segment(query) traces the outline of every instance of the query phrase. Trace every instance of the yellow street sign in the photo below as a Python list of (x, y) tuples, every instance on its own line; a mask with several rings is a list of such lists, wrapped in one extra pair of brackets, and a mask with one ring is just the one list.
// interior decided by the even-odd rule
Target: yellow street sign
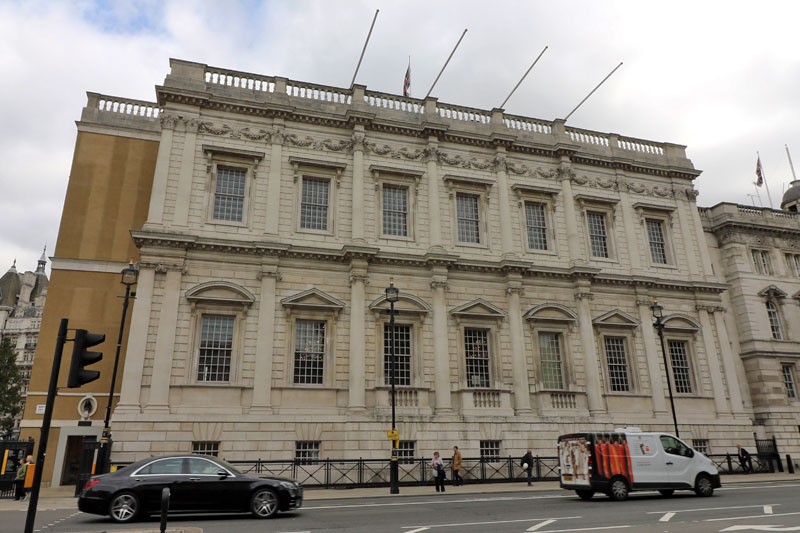
[(399, 434), (398, 430), (390, 430), (388, 431), (387, 432), (387, 439), (390, 440), (399, 440)]

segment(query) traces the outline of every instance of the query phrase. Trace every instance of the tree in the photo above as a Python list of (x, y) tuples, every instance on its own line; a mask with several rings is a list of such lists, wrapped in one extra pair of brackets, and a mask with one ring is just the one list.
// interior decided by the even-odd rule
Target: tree
[(22, 380), (19, 369), (16, 363), (16, 355), (9, 337), (3, 337), (0, 343), (0, 435), (7, 437), (12, 434), (15, 424), (15, 418), (21, 410), (22, 392)]

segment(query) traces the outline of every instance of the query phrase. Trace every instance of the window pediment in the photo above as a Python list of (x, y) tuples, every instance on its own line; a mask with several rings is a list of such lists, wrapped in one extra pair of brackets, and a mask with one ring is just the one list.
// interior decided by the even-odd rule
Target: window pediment
[(501, 320), (506, 317), (506, 312), (494, 305), (480, 298), (479, 298), (453, 308), (449, 313), (456, 318), (467, 318), (490, 319)]
[(209, 303), (235, 303), (248, 306), (255, 301), (255, 296), (246, 289), (236, 284), (225, 281), (210, 281), (198, 285), (186, 291), (186, 299), (194, 303), (200, 302)]
[(288, 308), (309, 309), (316, 310), (331, 311), (337, 313), (345, 307), (345, 303), (316, 288), (312, 288), (281, 300), (281, 305)]
[(677, 313), (666, 316), (662, 319), (665, 328), (674, 331), (683, 331), (694, 332), (699, 331), (701, 327), (698, 321), (692, 317), (681, 313)]
[(527, 311), (522, 317), (527, 320), (532, 324), (542, 325), (546, 324), (561, 325), (566, 325), (573, 326), (577, 321), (577, 316), (571, 309), (559, 304), (540, 304)]
[[(413, 295), (400, 293), (399, 298), (394, 307), (396, 312), (400, 314), (415, 315), (423, 315), (428, 313), (432, 310), (429, 305), (421, 299)], [(382, 295), (374, 300), (369, 306), (370, 311), (381, 313), (389, 309), (390, 305), (386, 300), (386, 295)]]
[(592, 322), (594, 326), (626, 328), (636, 328), (640, 323), (632, 316), (622, 311), (614, 309), (594, 319)]
[(788, 297), (788, 293), (787, 293), (774, 285), (770, 285), (757, 294), (768, 299), (780, 299)]

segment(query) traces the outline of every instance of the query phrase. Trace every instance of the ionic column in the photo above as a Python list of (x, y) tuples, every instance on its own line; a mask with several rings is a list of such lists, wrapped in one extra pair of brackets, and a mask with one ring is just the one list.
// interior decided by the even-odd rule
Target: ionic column
[(278, 123), (270, 136), (271, 149), (270, 156), (270, 167), (267, 185), (267, 207), (265, 231), (268, 234), (277, 234), (279, 231), (280, 200), (282, 153), (282, 145), (285, 137), (282, 123)]
[[(175, 225), (184, 226), (188, 225), (188, 215), (194, 169), (197, 134), (199, 125), (199, 121), (195, 119), (184, 120), (185, 134), (178, 181), (174, 217), (173, 221)], [(211, 191), (212, 197), (215, 192)]]
[(153, 267), (140, 264), (136, 290), (136, 297), (134, 301), (123, 369), (120, 399), (114, 412), (119, 413), (126, 411), (139, 412), (142, 377), (151, 311), (155, 271)]
[(153, 367), (148, 405), (148, 409), (168, 409), (170, 381), (175, 343), (182, 274), (181, 266), (170, 266), (167, 270), (163, 297), (159, 316)]
[(695, 231), (702, 267), (702, 273), (707, 277), (714, 277), (710, 256), (709, 249), (706, 243), (706, 238), (702, 223), (696, 203), (696, 199), (699, 193), (696, 189), (688, 189), (685, 191), (687, 198), (687, 205), (690, 212), (691, 218)]
[(162, 129), (151, 192), (148, 216), (145, 228), (150, 224), (159, 226), (163, 224), (163, 215), (166, 198), (166, 192), (168, 179), (170, 158), (172, 149), (174, 129), (177, 120), (177, 116), (169, 114), (165, 114), (159, 117)]
[(451, 411), (450, 354), (448, 342), (448, 325), (445, 293), (447, 285), (445, 276), (435, 276), (431, 284), (433, 291), (432, 307), (433, 321), (434, 349), (435, 389), (436, 413), (446, 413)]
[(350, 338), (349, 345), (350, 349), (349, 358), (349, 408), (354, 409), (363, 409), (365, 404), (365, 286), (368, 281), (366, 262), (353, 263), (350, 275), (351, 296), (350, 301)]
[(667, 413), (666, 402), (666, 398), (664, 392), (664, 377), (661, 370), (661, 365), (663, 358), (660, 349), (660, 340), (656, 338), (650, 306), (651, 302), (642, 295), (637, 299), (637, 303), (648, 369), (648, 373), (650, 382), (654, 414), (662, 414)]
[(442, 249), (441, 216), (439, 189), (438, 164), (438, 143), (436, 137), (429, 137), (429, 141), (425, 151), (427, 159), (426, 166), (426, 176), (428, 183), (429, 222), (430, 242), (430, 248)]
[(580, 287), (576, 288), (575, 298), (578, 303), (578, 313), (581, 342), (583, 348), (588, 404), (590, 414), (602, 413), (604, 409), (598, 360), (591, 317), (590, 302), (592, 295), (588, 287)]
[(734, 413), (742, 413), (744, 409), (741, 391), (736, 366), (736, 362), (732, 351), (729, 337), (723, 315), (724, 309), (720, 307), (715, 309), (713, 314), (717, 332), (725, 375), (728, 387), (731, 408)]
[(495, 165), (500, 213), (502, 248), (503, 257), (514, 257), (513, 246), (513, 238), (511, 219), (511, 205), (509, 199), (507, 176), (506, 154), (504, 147), (498, 147), (496, 157), (494, 161)]
[[(703, 339), (712, 385), (712, 389), (717, 415), (730, 415), (730, 410), (728, 407), (725, 397), (726, 396), (722, 378), (721, 364), (718, 357), (714, 341), (714, 336), (709, 315), (709, 306), (698, 305), (696, 308), (698, 312), (702, 330)], [(715, 309), (712, 306), (711, 313)]]
[(254, 383), (253, 394), (250, 411), (263, 412), (267, 413), (271, 412), (271, 385), (273, 365), (276, 285), (281, 278), (276, 264), (263, 265), (260, 275), (261, 283), (258, 322), (258, 330), (256, 342), (256, 357), (254, 373)]
[(352, 237), (354, 241), (365, 243), (365, 234), (364, 203), (364, 174), (363, 151), (365, 138), (363, 125), (356, 125), (354, 133), (352, 138), (353, 142), (353, 177), (352, 200)]
[[(630, 270), (633, 272), (639, 271), (641, 265), (640, 247), (638, 245), (637, 233), (642, 231), (646, 232), (642, 217), (637, 215), (632, 207), (630, 193), (626, 192), (621, 192), (620, 197), (620, 204), (626, 236), (626, 241), (628, 248), (628, 255), (630, 259)], [(624, 182), (619, 171), (617, 173), (618, 182)], [(649, 248), (645, 242), (645, 254), (649, 253)], [(619, 190), (625, 190), (624, 184)]]
[(562, 162), (562, 166), (558, 170), (558, 174), (561, 184), (563, 192), (565, 215), (567, 229), (569, 260), (571, 264), (577, 261), (581, 261), (582, 255), (579, 250), (578, 237), (578, 228), (577, 224), (578, 218), (576, 214), (574, 196), (571, 185), (571, 181), (572, 173), (568, 159)]
[(530, 391), (528, 377), (528, 368), (526, 362), (526, 355), (524, 346), (522, 313), (520, 303), (520, 296), (525, 292), (519, 280), (508, 283), (507, 291), (509, 318), (509, 325), (511, 337), (511, 341), (513, 372), (513, 380), (515, 403), (515, 410), (517, 414), (523, 414), (531, 411), (530, 402)]

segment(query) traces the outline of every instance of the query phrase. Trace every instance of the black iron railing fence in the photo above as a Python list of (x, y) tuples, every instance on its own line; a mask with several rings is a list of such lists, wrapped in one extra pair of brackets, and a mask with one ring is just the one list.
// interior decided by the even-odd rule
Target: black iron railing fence
[[(376, 487), (389, 485), (389, 459), (322, 459), (317, 461), (273, 460), (228, 460), (242, 472), (259, 476), (272, 476), (292, 478), (307, 487)], [(520, 458), (509, 457), (496, 458), (463, 458), (460, 474), (465, 483), (502, 483), (525, 481), (527, 476), (520, 464)], [(399, 466), (399, 483), (406, 486), (434, 484), (430, 458), (403, 459)], [(538, 481), (558, 481), (558, 457), (535, 456), (533, 466), (533, 480)], [(744, 473), (736, 454), (715, 454), (708, 456), (723, 475)], [(754, 472), (769, 472), (774, 470), (767, 459), (752, 455)], [(444, 459), (447, 470), (448, 481), (452, 480), (452, 470), (450, 459)], [(120, 469), (129, 463), (111, 462)]]

